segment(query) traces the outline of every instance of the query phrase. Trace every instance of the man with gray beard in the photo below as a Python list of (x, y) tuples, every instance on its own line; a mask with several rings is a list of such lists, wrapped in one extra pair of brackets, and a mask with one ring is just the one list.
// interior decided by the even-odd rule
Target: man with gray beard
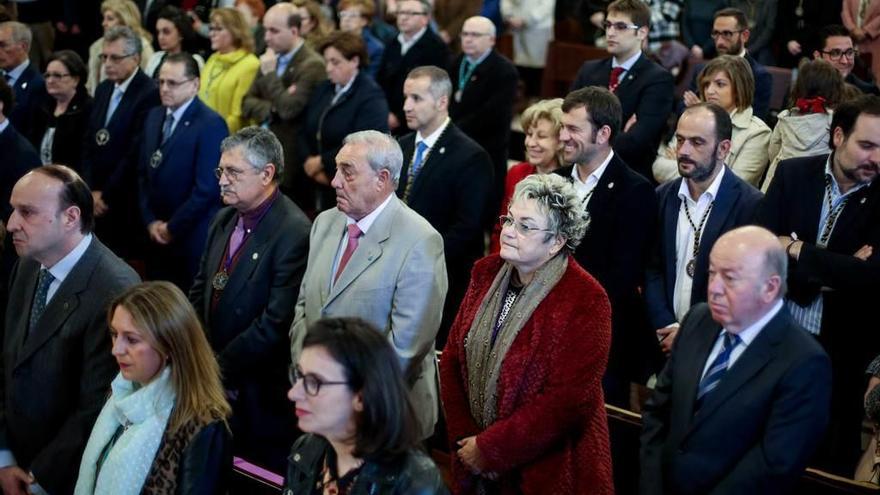
[(682, 318), (695, 303), (706, 302), (709, 254), (716, 239), (727, 231), (751, 222), (762, 196), (759, 191), (732, 173), (724, 163), (731, 147), (732, 122), (726, 111), (713, 103), (700, 103), (687, 108), (679, 120), (675, 135), (678, 170), (681, 177), (657, 187), (659, 226), (656, 245), (646, 275), (645, 293), (650, 321), (665, 354), (670, 352)]

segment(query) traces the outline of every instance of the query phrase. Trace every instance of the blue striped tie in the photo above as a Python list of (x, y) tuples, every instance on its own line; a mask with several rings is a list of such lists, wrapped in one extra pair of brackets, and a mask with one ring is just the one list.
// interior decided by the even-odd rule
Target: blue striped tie
[(714, 390), (718, 386), (728, 369), (730, 356), (732, 351), (741, 341), (739, 336), (725, 331), (722, 349), (710, 366), (700, 383), (697, 396), (697, 407), (699, 407), (707, 394)]

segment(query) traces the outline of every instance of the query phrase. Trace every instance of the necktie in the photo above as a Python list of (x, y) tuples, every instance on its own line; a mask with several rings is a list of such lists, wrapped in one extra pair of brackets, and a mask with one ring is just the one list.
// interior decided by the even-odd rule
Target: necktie
[(425, 152), (428, 148), (427, 144), (423, 141), (420, 141), (417, 145), (416, 153), (412, 165), (410, 175), (414, 178), (421, 168)]
[(698, 406), (702, 403), (706, 395), (712, 391), (717, 387), (727, 371), (732, 350), (738, 345), (741, 340), (738, 335), (725, 332), (724, 339), (721, 352), (716, 356), (699, 385), (697, 398)]
[(239, 217), (229, 241), (228, 254), (229, 259), (233, 258), (242, 245), (245, 235), (245, 231), (242, 217)]
[(4, 72), (4, 78), (9, 85), (12, 86), (13, 84), (13, 79), (10, 73), (6, 72)]
[(163, 126), (163, 130), (162, 145), (170, 138), (172, 131), (174, 120), (174, 115), (170, 113), (166, 115), (165, 121)]
[(355, 223), (348, 225), (348, 242), (337, 269), (334, 279), (334, 283), (338, 279), (354, 252), (357, 248), (359, 243), (359, 238), (363, 233)]
[(29, 322), (29, 333), (32, 331), (40, 317), (44, 311), (47, 304), (47, 298), (50, 285), (55, 280), (54, 276), (46, 269), (42, 268), (39, 273), (36, 292), (32, 306)]
[(623, 67), (613, 67), (610, 74), (608, 89), (612, 92), (615, 92), (618, 87), (620, 83), (620, 78), (621, 74), (625, 71)]
[(105, 122), (105, 126), (109, 124), (113, 114), (118, 106), (121, 100), (124, 93), (119, 87), (115, 88), (109, 104), (106, 116)]

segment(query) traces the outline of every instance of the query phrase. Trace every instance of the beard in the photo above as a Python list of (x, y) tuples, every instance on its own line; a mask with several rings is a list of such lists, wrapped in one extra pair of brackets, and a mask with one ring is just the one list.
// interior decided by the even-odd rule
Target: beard
[[(678, 159), (678, 169), (679, 173), (682, 177), (693, 181), (699, 183), (703, 182), (712, 176), (716, 166), (715, 157), (717, 156), (718, 144), (716, 144), (713, 149), (711, 156), (711, 161), (705, 162), (699, 162), (686, 157)], [(688, 172), (683, 171), (682, 163), (692, 165), (693, 169)]]

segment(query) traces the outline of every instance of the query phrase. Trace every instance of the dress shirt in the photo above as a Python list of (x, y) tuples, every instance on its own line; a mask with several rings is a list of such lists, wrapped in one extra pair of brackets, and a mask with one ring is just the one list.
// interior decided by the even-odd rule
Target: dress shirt
[[(173, 135), (174, 131), (181, 120), (183, 115), (187, 109), (191, 104), (195, 98), (194, 96), (182, 104), (175, 110), (171, 110), (170, 108), (166, 107), (166, 120), (169, 114), (173, 117), (171, 129), (169, 136)], [(164, 128), (164, 122), (163, 125)]]
[[(780, 298), (768, 312), (757, 321), (745, 329), (741, 331), (738, 335), (741, 341), (731, 352), (728, 362), (728, 370), (732, 368), (735, 363), (759, 334), (770, 320), (783, 308), (783, 302)], [(706, 373), (710, 365), (721, 352), (726, 331), (723, 328), (719, 333), (715, 343), (705, 363), (701, 376), (701, 382)]]
[(432, 133), (429, 136), (425, 137), (421, 134), (421, 131), (417, 131), (415, 140), (416, 150), (419, 142), (424, 142), (427, 146), (430, 151), (436, 143), (439, 138), (452, 120), (447, 116), (443, 124), (440, 126)]
[(336, 273), (340, 261), (348, 243), (348, 232), (347, 227), (351, 224), (356, 224), (362, 233), (362, 237), (365, 236), (372, 225), (396, 194), (392, 193), (376, 208), (371, 212), (359, 220), (355, 220), (350, 217), (346, 217), (346, 228), (341, 237), (340, 242), (332, 268), (330, 280), (330, 286), (332, 287), (336, 277), (332, 276)]
[(408, 40), (407, 41), (403, 33), (398, 34), (397, 39), (401, 46), (401, 56), (405, 55), (412, 46), (421, 39), (421, 38), (427, 31), (428, 27), (424, 27), (419, 31)]
[(623, 82), (624, 76), (630, 71), (632, 67), (637, 61), (642, 54), (641, 49), (637, 53), (628, 59), (621, 62), (616, 58), (618, 57), (613, 57), (612, 62), (612, 68), (620, 67), (624, 70), (618, 78), (619, 82)]
[(596, 187), (604, 172), (614, 155), (613, 149), (611, 150), (606, 158), (599, 167), (595, 170), (584, 180), (579, 177), (578, 164), (572, 167), (571, 177), (573, 178), (573, 184), (579, 197), (583, 201), (585, 208), (588, 204), (593, 194), (590, 194)]
[[(689, 222), (685, 213), (685, 203), (690, 210), (693, 223), (699, 227), (700, 221), (711, 203), (716, 199), (725, 170), (726, 166), (722, 166), (719, 172), (706, 191), (701, 194), (697, 201), (692, 200), (687, 183), (687, 179), (682, 180), (678, 192), (678, 196), (682, 202), (678, 211), (676, 237), (675, 243), (676, 251), (676, 277), (674, 286), (673, 303), (676, 318), (679, 323), (690, 308), (692, 292), (693, 280), (686, 272), (686, 265), (692, 257), (695, 239), (694, 230)], [(712, 248), (704, 244), (701, 238), (701, 250)], [(708, 222), (708, 218), (703, 225), (703, 230)]]
[(276, 74), (279, 78), (283, 75), (292, 59), (303, 45), (304, 41), (300, 40), (299, 44), (293, 47), (290, 51), (285, 54), (281, 54), (277, 56), (276, 63)]
[(55, 279), (50, 285), (47, 294), (46, 302), (47, 306), (63, 282), (87, 250), (93, 238), (92, 234), (86, 234), (76, 246), (65, 256), (51, 267), (47, 267), (42, 264), (41, 268), (46, 268)]
[(2, 134), (10, 124), (9, 120), (8, 119), (4, 119), (1, 123), (0, 121), (0, 134)]
[(350, 80), (343, 86), (336, 84), (335, 87), (335, 93), (333, 98), (331, 102), (331, 105), (336, 103), (341, 96), (350, 90), (360, 71), (356, 69)]
[(9, 86), (14, 88), (14, 87), (18, 80), (21, 75), (30, 63), (29, 59), (25, 59), (23, 63), (10, 70), (5, 72), (5, 76), (10, 79), (8, 82)]

